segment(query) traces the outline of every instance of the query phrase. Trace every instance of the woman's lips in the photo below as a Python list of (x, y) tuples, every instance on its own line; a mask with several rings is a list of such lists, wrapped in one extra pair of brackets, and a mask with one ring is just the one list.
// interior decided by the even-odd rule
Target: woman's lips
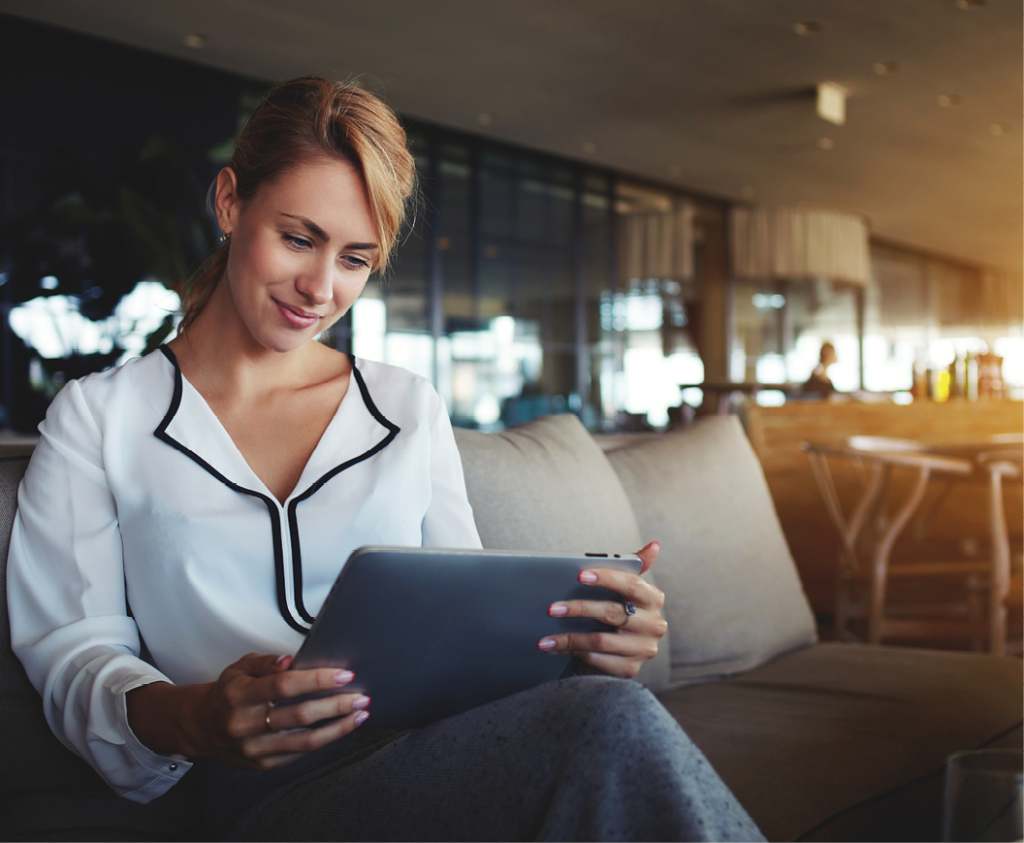
[(288, 323), (297, 328), (307, 328), (318, 322), (319, 316), (289, 307), (276, 300), (274, 301), (282, 315)]

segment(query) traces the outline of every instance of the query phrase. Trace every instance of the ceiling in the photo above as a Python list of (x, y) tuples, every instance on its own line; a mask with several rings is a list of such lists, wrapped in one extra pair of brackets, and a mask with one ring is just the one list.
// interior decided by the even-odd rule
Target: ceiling
[[(876, 236), (1019, 275), (1022, 263), (1022, 17), (1019, 3), (1006, 0), (466, 0), (346, 2), (339, 0), (92, 0), (0, 0), (1, 11), (270, 81), (319, 70), (342, 78), (356, 76), (409, 116), (602, 165), (714, 196), (774, 205), (804, 204), (866, 215)], [(838, 127), (816, 116), (813, 87), (828, 80), (849, 90), (846, 124)], [(817, 23), (817, 31), (798, 35), (796, 24)], [(200, 48), (185, 45), (189, 34), (206, 37)]]

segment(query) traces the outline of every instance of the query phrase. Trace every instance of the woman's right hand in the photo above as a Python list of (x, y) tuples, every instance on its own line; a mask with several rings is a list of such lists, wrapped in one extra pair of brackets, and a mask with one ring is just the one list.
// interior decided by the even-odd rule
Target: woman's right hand
[[(154, 683), (134, 689), (127, 694), (128, 723), (141, 742), (157, 753), (211, 758), (230, 766), (244, 769), (267, 770), (283, 766), (350, 733), (370, 716), (366, 709), (371, 700), (359, 693), (343, 693), (284, 706), (286, 699), (339, 688), (352, 681), (353, 675), (348, 671), (330, 668), (288, 671), (293, 657), (249, 654), (226, 668), (215, 682), (201, 685), (177, 685)], [(330, 721), (311, 729), (320, 721)]]

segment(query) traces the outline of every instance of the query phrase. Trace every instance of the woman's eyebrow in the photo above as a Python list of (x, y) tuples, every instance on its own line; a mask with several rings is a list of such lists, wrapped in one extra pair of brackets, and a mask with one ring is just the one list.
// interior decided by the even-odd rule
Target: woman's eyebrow
[[(303, 225), (313, 234), (319, 238), (325, 243), (330, 241), (329, 235), (318, 225), (314, 222), (304, 217), (281, 212), (281, 215), (297, 221)], [(362, 250), (379, 250), (379, 246), (375, 243), (353, 243), (347, 244), (347, 248)]]
[(281, 215), (299, 222), (303, 225), (313, 234), (325, 242), (329, 242), (330, 238), (328, 234), (318, 225), (307, 218), (282, 212)]

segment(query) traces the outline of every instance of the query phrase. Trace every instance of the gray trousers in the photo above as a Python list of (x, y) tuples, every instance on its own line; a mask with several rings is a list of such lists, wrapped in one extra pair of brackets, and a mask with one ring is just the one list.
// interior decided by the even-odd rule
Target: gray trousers
[(209, 825), (231, 840), (764, 840), (758, 829), (702, 755), (655, 697), (637, 683), (602, 677), (577, 677), (537, 687), (408, 733), (373, 731), (367, 724), (331, 746), (271, 774), (233, 770), (211, 762), (197, 764), (188, 775), (202, 793)]

